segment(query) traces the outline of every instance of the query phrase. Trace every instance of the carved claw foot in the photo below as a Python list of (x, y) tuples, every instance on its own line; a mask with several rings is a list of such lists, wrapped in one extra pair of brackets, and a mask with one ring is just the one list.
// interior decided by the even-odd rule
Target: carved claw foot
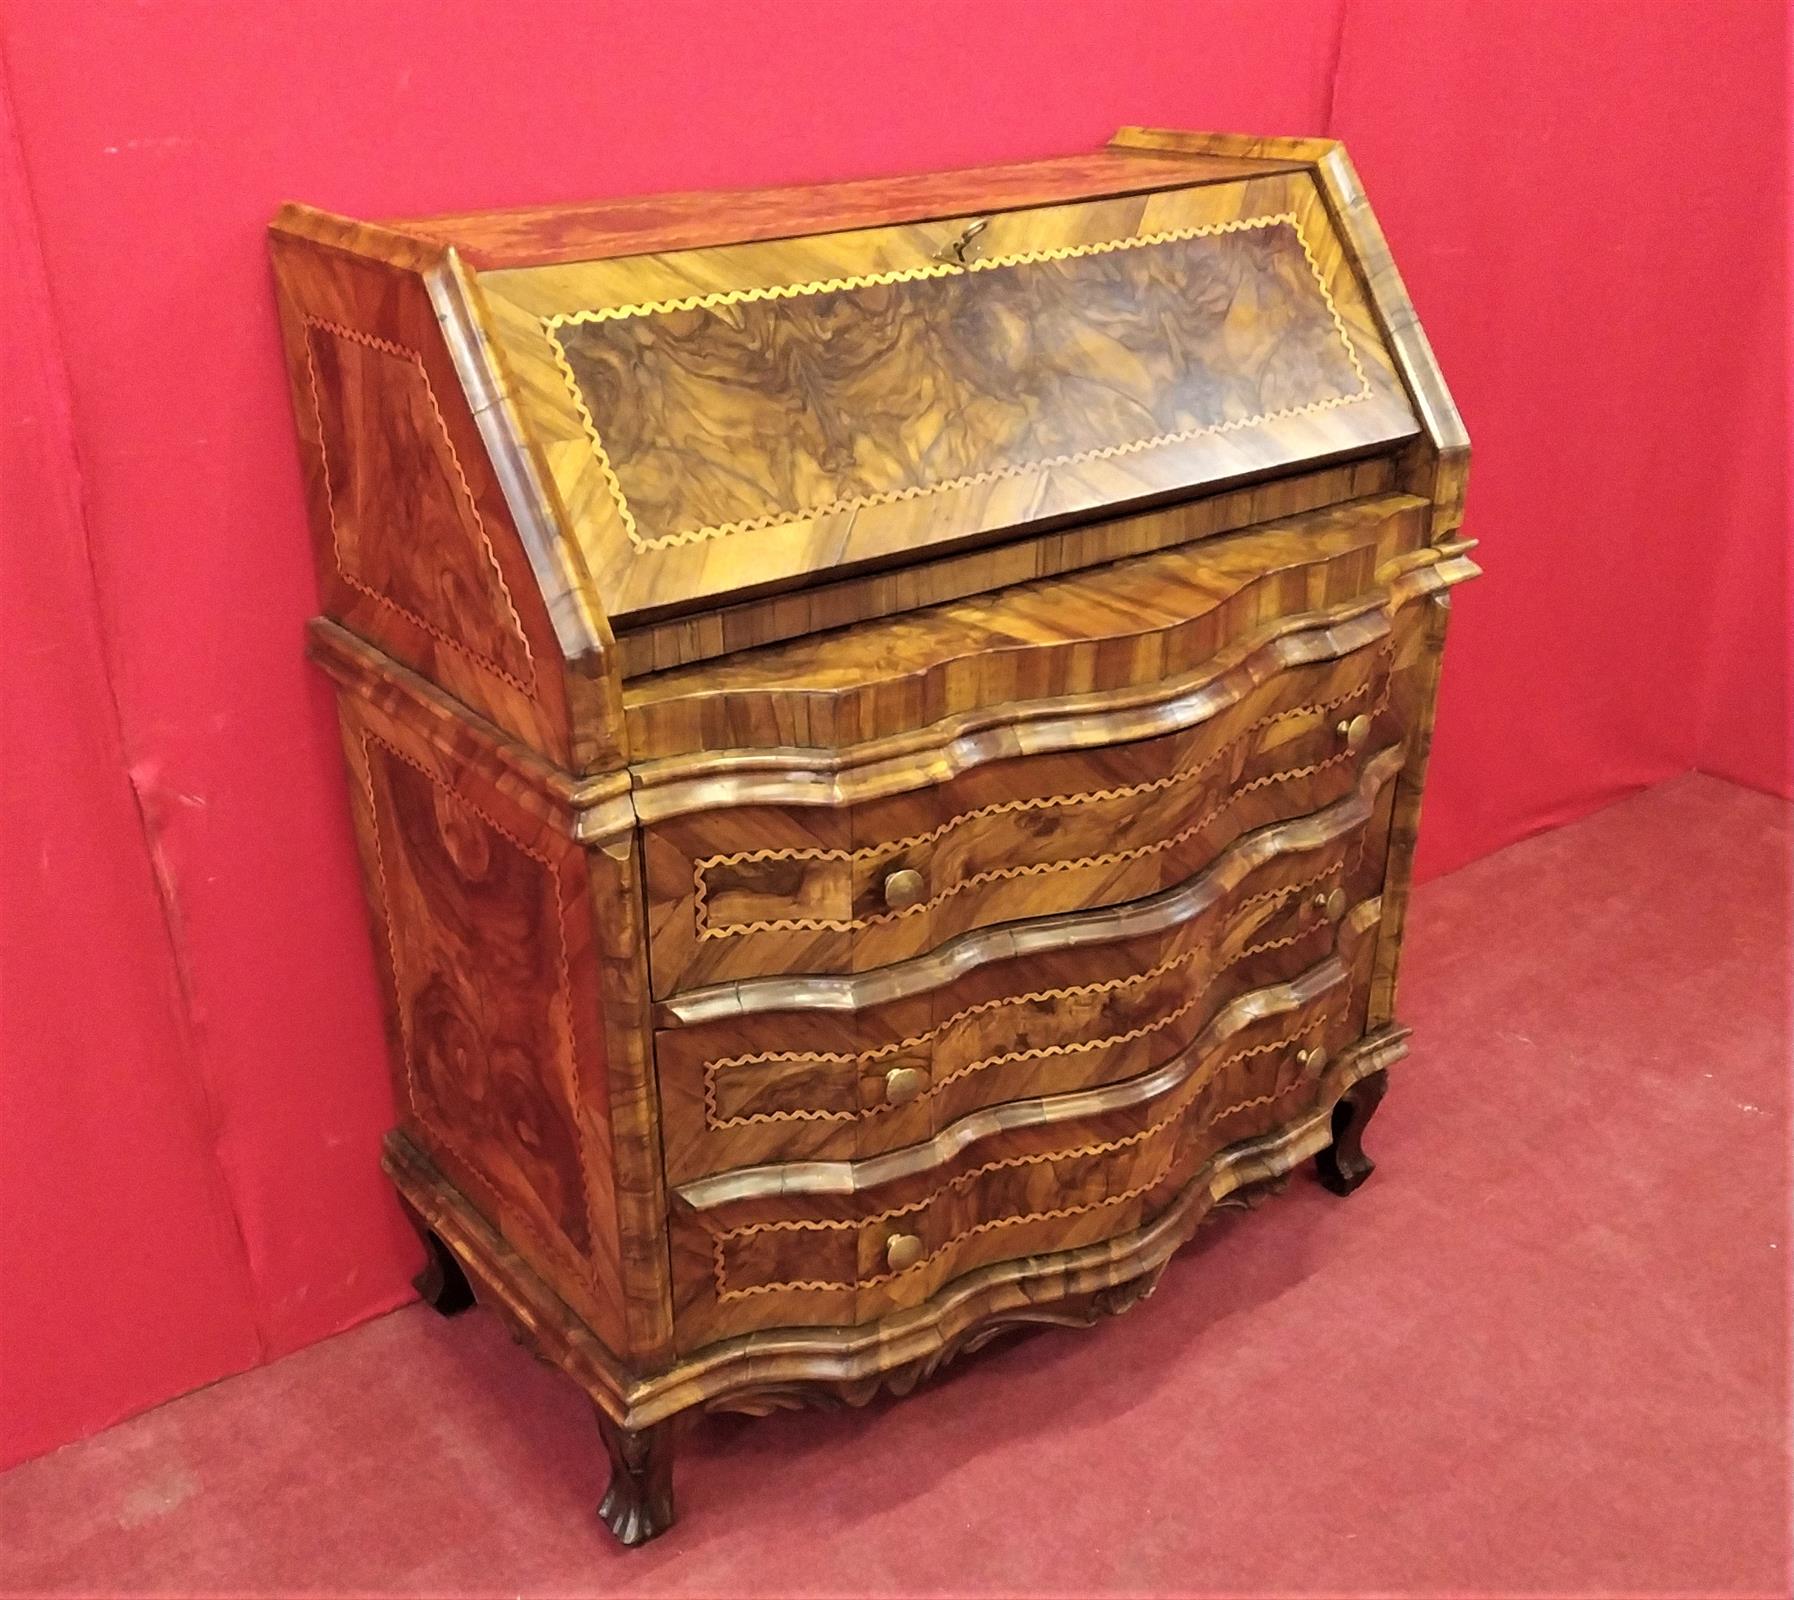
[(623, 1429), (599, 1409), (598, 1423), (611, 1463), (611, 1480), (598, 1510), (599, 1517), (622, 1545), (632, 1548), (662, 1534), (673, 1524), (675, 1513), (672, 1488), (673, 1422), (668, 1421), (640, 1430)]
[(1316, 1156), (1316, 1169), (1321, 1182), (1337, 1195), (1350, 1195), (1374, 1172), (1374, 1162), (1362, 1150), (1362, 1139), (1365, 1129), (1387, 1089), (1387, 1071), (1379, 1070), (1366, 1076), (1346, 1091), (1334, 1108), (1332, 1118), (1333, 1144)]
[(412, 1281), (421, 1299), (444, 1317), (453, 1316), (475, 1305), (475, 1297), (470, 1283), (457, 1259), (415, 1209), (401, 1198), (401, 1204), (410, 1222), (422, 1241), (425, 1249), (425, 1265)]

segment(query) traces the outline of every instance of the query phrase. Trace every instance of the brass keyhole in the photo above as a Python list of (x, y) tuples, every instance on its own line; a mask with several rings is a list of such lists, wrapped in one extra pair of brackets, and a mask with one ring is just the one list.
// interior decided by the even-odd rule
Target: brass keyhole
[(942, 263), (961, 266), (967, 265), (969, 261), (968, 252), (976, 238), (989, 226), (990, 217), (975, 219), (957, 236), (936, 252), (935, 260)]

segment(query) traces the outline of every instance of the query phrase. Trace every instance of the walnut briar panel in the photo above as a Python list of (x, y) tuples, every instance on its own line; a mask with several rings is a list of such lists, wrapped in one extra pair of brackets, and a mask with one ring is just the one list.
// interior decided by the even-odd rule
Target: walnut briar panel
[(534, 399), (531, 417), (614, 623), (926, 548), (944, 550), (982, 533), (1409, 438), (1417, 426), (1311, 180), (1288, 175), (1003, 214), (987, 219), (962, 265), (953, 254), (969, 219), (491, 275), (484, 279), (496, 334)]
[[(617, 480), (613, 493), (629, 539), (643, 550), (743, 533), (829, 512), (877, 506), (1028, 471), (1191, 442), (1207, 434), (1358, 403), (1372, 394), (1356, 349), (1335, 312), (1293, 212), (1090, 244), (757, 291), (736, 291), (559, 318), (551, 327), (587, 412), (603, 420), (600, 447)], [(743, 458), (762, 457), (756, 476), (742, 475)], [(927, 394), (930, 410), (918, 414), (909, 397)]]
[(353, 780), (376, 946), (386, 978), (385, 999), (402, 1123), (491, 1212), (523, 1252), (564, 1286), (571, 1304), (608, 1337), (623, 1337), (603, 1048), (597, 1036), (585, 855), (562, 833), (470, 775), (455, 772), (432, 746), (354, 696), (340, 700), (344, 746)]
[(1362, 1134), (1405, 1047), (1395, 985), (1451, 589), (1477, 572), (1458, 533), (1468, 444), (1361, 190), (1337, 146), (1132, 130), (1098, 156), (847, 186), (369, 224), (288, 205), (272, 227), (278, 298), (323, 603), (309, 649), (334, 682), (398, 1110), (383, 1160), (426, 1247), (419, 1292), (444, 1315), (478, 1301), (591, 1395), (612, 1476), (598, 1515), (625, 1544), (653, 1537), (673, 1519), (672, 1422), (694, 1408), (750, 1410), (898, 1393), (1018, 1322), (1079, 1325), (1135, 1305), (1214, 1204), (1309, 1157), (1339, 1194), (1370, 1175)]

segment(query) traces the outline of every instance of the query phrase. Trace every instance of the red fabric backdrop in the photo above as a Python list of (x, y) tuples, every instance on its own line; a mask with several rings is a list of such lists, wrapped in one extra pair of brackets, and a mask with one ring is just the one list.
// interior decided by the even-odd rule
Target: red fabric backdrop
[(0, 966), (0, 1463), (35, 1453), (208, 1379), (298, 1347), (404, 1299), (415, 1250), (375, 1171), (391, 1105), (327, 692), (299, 655), (313, 586), (261, 228), (283, 197), (368, 216), (698, 186), (813, 180), (1034, 156), (1096, 145), (1123, 121), (1343, 136), (1352, 148), (1467, 417), (1478, 450), (1468, 529), (1487, 538), (1488, 579), (1460, 594), (1423, 859), (1436, 872), (1691, 765), (1788, 792), (1784, 22), (1778, 0), (1680, 5), (1268, 0), (859, 5), (796, 0), (743, 13), (707, 5), (328, 0), (222, 8), (208, 0), (24, 0), (0, 15), (11, 118), (0, 126), (6, 396)]

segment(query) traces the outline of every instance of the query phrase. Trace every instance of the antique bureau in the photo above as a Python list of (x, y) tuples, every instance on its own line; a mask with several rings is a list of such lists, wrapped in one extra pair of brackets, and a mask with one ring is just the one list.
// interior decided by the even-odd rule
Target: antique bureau
[(272, 249), (324, 603), (310, 649), (335, 680), (399, 1106), (385, 1161), (429, 1253), (418, 1287), (445, 1313), (479, 1298), (592, 1396), (613, 1469), (600, 1515), (630, 1544), (669, 1524), (673, 1420), (693, 1408), (751, 1410), (897, 1391), (1018, 1323), (1082, 1324), (1140, 1301), (1210, 1207), (1309, 1158), (1341, 1193), (1370, 1172), (1359, 1138), (1405, 1042), (1392, 1003), (1450, 586), (1476, 572), (1459, 532), (1468, 443), (1351, 167), (1336, 144), (1125, 129), (1098, 154), (947, 175), (367, 224), (290, 206), (273, 223)]

